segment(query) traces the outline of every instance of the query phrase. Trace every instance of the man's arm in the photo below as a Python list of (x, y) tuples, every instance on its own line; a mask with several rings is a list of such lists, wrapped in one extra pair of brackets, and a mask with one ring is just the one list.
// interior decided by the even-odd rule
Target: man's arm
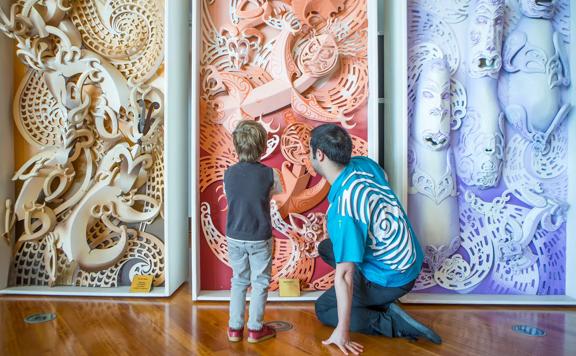
[(334, 344), (340, 348), (344, 354), (348, 355), (348, 351), (354, 354), (357, 355), (363, 351), (363, 346), (355, 342), (351, 342), (349, 333), (352, 301), (353, 295), (353, 282), (354, 278), (355, 264), (351, 262), (344, 262), (336, 264), (336, 270), (334, 282), (337, 300), (338, 318), (338, 324), (336, 328), (329, 339), (323, 342), (325, 345)]
[(326, 345), (331, 344), (335, 344), (346, 354), (350, 352), (357, 354), (363, 351), (362, 345), (350, 341), (349, 331), (350, 330), (353, 294), (353, 286), (356, 263), (362, 263), (364, 254), (366, 240), (368, 233), (368, 229), (367, 225), (356, 219), (351, 216), (343, 215), (333, 216), (333, 220), (327, 224), (329, 236), (333, 244), (334, 259), (336, 263), (335, 282), (334, 286), (336, 294), (337, 303), (338, 323), (336, 328), (329, 339), (323, 342)]
[(350, 328), (350, 319), (353, 291), (353, 278), (355, 267), (354, 263), (347, 262), (337, 264), (335, 276), (335, 288), (337, 300), (338, 312), (338, 324), (337, 328), (348, 332)]

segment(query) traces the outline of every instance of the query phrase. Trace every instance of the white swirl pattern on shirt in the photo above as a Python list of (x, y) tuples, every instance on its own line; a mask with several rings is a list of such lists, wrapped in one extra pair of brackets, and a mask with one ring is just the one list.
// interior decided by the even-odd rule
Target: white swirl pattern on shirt
[[(374, 175), (369, 173), (356, 171), (347, 176), (342, 185), (345, 187), (342, 193), (337, 200), (337, 211), (339, 215), (353, 218), (369, 226), (368, 235), (373, 256), (387, 264), (392, 270), (404, 272), (416, 262), (416, 249), (406, 216), (400, 207), (397, 199), (389, 186), (378, 184), (374, 179)], [(351, 181), (347, 188), (346, 184)]]

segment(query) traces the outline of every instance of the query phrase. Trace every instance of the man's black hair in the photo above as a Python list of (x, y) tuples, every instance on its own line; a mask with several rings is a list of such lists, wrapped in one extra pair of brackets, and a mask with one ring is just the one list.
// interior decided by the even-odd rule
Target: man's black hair
[(313, 158), (315, 158), (317, 150), (319, 149), (331, 160), (342, 165), (347, 165), (351, 159), (352, 149), (352, 141), (350, 136), (344, 128), (334, 124), (323, 124), (313, 129), (311, 133), (311, 138), (310, 142)]

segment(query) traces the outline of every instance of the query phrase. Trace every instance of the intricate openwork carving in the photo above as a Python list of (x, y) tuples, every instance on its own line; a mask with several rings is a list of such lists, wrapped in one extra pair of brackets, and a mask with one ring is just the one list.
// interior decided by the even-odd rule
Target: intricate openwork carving
[(16, 41), (18, 56), (28, 68), (14, 99), (14, 119), (21, 134), (32, 147), (33, 156), (14, 174), (14, 180), (22, 182), (14, 208), (18, 235), (15, 247), (13, 282), (18, 285), (73, 285), (109, 287), (127, 283), (135, 273), (153, 274), (156, 286), (164, 282), (164, 259), (163, 242), (144, 230), (151, 225), (162, 226), (163, 180), (163, 88), (161, 67), (164, 57), (164, 4), (158, 0), (84, 1), (65, 2), (58, 0), (40, 1), (18, 1), (11, 7), (8, 15), (0, 10), (0, 31)]
[[(506, 72), (501, 81), (500, 95), (508, 104), (505, 108), (506, 118), (524, 137), (531, 142), (534, 150), (539, 152), (544, 150), (548, 143), (550, 136), (568, 115), (571, 110), (571, 104), (563, 101), (561, 88), (570, 86), (570, 78), (568, 58), (565, 48), (565, 44), (561, 41), (561, 34), (555, 29), (552, 21), (547, 21), (554, 17), (556, 10), (556, 1), (542, 2), (531, 0), (521, 0), (520, 5), (520, 11), (522, 15), (505, 42), (504, 51), (504, 68)], [(531, 101), (524, 100), (531, 87), (537, 87), (543, 88)]]
[[(411, 132), (421, 133), (422, 123), (433, 125), (428, 121), (423, 121), (418, 110), (428, 104), (421, 98), (418, 85), (425, 76), (425, 64), (445, 57), (450, 71), (451, 89), (450, 103), (453, 134), (446, 141), (454, 152), (456, 175), (452, 178), (439, 162), (452, 162), (446, 153), (441, 161), (418, 146), (418, 139), (425, 136), (413, 136), (409, 149), (411, 186), (409, 212), (415, 230), (423, 226), (434, 226), (415, 232), (424, 241), (431, 241), (440, 224), (455, 210), (430, 206), (431, 202), (444, 204), (456, 198), (458, 234), (444, 233), (443, 244), (425, 246), (425, 264), (415, 288), (421, 291), (500, 294), (563, 294), (565, 286), (564, 264), (566, 243), (565, 227), (568, 192), (567, 172), (569, 167), (567, 118), (570, 114), (569, 36), (570, 1), (498, 0), (429, 1), (409, 1), (409, 115)], [(459, 192), (457, 196), (449, 196), (448, 191)], [(430, 135), (433, 140), (442, 135)], [(443, 214), (433, 214), (434, 208)]]
[[(428, 267), (435, 271), (441, 266), (445, 259), (451, 256), (458, 249), (460, 240), (459, 231), (457, 191), (457, 182), (455, 173), (451, 143), (451, 131), (460, 127), (462, 117), (466, 112), (465, 104), (466, 100), (465, 92), (455, 80), (451, 80), (449, 64), (438, 47), (430, 43), (423, 43), (416, 46), (410, 51), (413, 62), (411, 66), (409, 91), (415, 100), (411, 110), (409, 109), (410, 119), (409, 178), (409, 215), (418, 222), (413, 227), (425, 253), (425, 261)], [(432, 217), (430, 211), (444, 211), (443, 217)], [(455, 103), (451, 102), (454, 97)]]
[[(217, 123), (223, 124), (230, 133), (240, 119), (254, 119), (290, 105), (294, 111), (310, 120), (325, 122), (337, 122), (350, 127), (354, 126), (352, 113), (365, 102), (367, 94), (367, 77), (365, 5), (363, 0), (348, 6), (326, 2), (284, 4), (272, 11), (273, 3), (258, 1), (232, 2), (229, 6), (233, 15), (230, 22), (221, 24), (217, 28), (212, 19), (211, 10), (221, 9), (226, 2), (221, 1), (210, 4), (203, 0), (203, 13), (206, 18), (203, 33), (203, 56), (202, 65), (211, 70), (203, 75), (202, 82), (213, 82), (211, 88), (204, 86), (204, 95), (215, 101), (210, 106)], [(259, 83), (244, 75), (256, 66), (266, 69), (271, 78)], [(270, 23), (272, 18), (276, 20), (275, 34), (263, 25)], [(292, 21), (286, 14), (294, 13), (300, 21)], [(307, 31), (299, 31), (302, 22), (307, 25)], [(312, 21), (311, 15), (322, 19)]]
[[(325, 237), (317, 229), (323, 218), (319, 212), (325, 209), (325, 198), (330, 188), (326, 181), (317, 177), (309, 161), (308, 144), (312, 127), (324, 122), (331, 122), (353, 129), (354, 155), (367, 155), (365, 112), (368, 82), (366, 1), (324, 1), (202, 0), (202, 38), (200, 60), (200, 166), (201, 218), (207, 248), (202, 251), (202, 258), (210, 264), (214, 255), (221, 263), (228, 264), (224, 239), (223, 222), (227, 208), (221, 186), (225, 170), (237, 161), (230, 134), (240, 120), (257, 120), (263, 123), (269, 133), (268, 149), (262, 160), (280, 173), (284, 191), (274, 197), (275, 252), (272, 287), (276, 288), (279, 277), (300, 278), (304, 289), (324, 289), (331, 285), (332, 275), (323, 270), (316, 271), (316, 244)], [(204, 274), (202, 284), (207, 288), (221, 288), (229, 281)], [(320, 276), (315, 282), (313, 276)]]
[[(271, 291), (278, 289), (279, 278), (292, 278), (299, 279), (304, 289), (325, 289), (330, 286), (333, 275), (327, 275), (315, 281), (311, 281), (314, 271), (314, 260), (318, 255), (317, 249), (320, 242), (327, 238), (325, 230), (325, 215), (321, 213), (311, 213), (306, 216), (299, 214), (289, 214), (289, 223), (284, 220), (280, 214), (276, 203), (272, 201), (271, 206), (273, 227), (283, 236), (274, 238), (274, 257), (272, 271)], [(201, 204), (201, 222), (204, 235), (208, 244), (215, 255), (221, 262), (229, 266), (226, 236), (215, 227), (211, 217), (211, 209), (207, 202)]]
[[(297, 120), (293, 112), (290, 110), (284, 113), (285, 122), (288, 124), (283, 132), (281, 142), (281, 150), (282, 154), (287, 161), (297, 165), (303, 165), (312, 176), (316, 175), (315, 171), (310, 162), (310, 150), (309, 146), (310, 136), (313, 127), (306, 123)], [(353, 150), (352, 154), (355, 156), (365, 156), (368, 154), (367, 143), (365, 140), (355, 135), (351, 135), (353, 146)]]
[(502, 58), (501, 54), (503, 31), (505, 4), (504, 0), (473, 0), (471, 8), (471, 16), (468, 28), (468, 73), (471, 78), (479, 78), (487, 76), (497, 79), (502, 64)]
[(504, 157), (504, 136), (503, 115), (497, 95), (497, 81), (502, 64), (501, 50), (503, 37), (504, 13), (505, 5), (503, 0), (474, 0), (471, 7), (471, 15), (468, 27), (467, 49), (469, 53), (467, 64), (467, 78), (466, 82), (468, 97), (468, 103), (467, 116), (463, 118), (462, 128), (459, 132), (458, 146), (455, 152), (456, 156), (458, 173), (464, 183), (484, 189), (495, 187), (500, 181)]

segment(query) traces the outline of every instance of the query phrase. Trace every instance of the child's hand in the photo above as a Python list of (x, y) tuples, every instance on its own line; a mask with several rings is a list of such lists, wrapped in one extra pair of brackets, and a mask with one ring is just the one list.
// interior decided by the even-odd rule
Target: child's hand
[(274, 174), (274, 183), (270, 193), (271, 197), (272, 196), (282, 193), (284, 190), (284, 183), (280, 174), (277, 169), (273, 168)]

